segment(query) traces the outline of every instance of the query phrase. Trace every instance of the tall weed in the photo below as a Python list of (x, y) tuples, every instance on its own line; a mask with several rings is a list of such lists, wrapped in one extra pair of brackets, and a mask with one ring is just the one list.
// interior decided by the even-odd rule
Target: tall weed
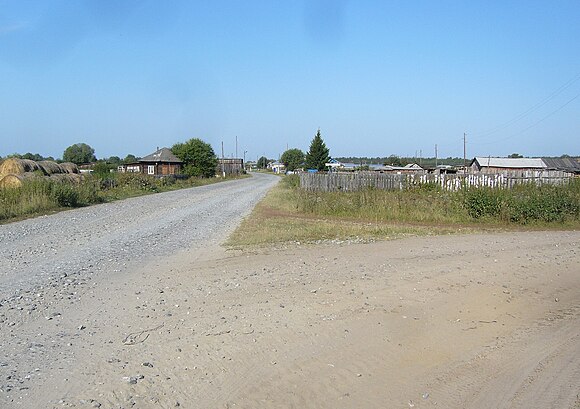
[(42, 178), (36, 178), (25, 182), (21, 187), (16, 187), (0, 189), (0, 220), (4, 220), (54, 210), (65, 207), (75, 207), (87, 205), (99, 202), (100, 199), (95, 188), (90, 182), (74, 183), (60, 182)]
[(425, 185), (409, 186), (403, 190), (389, 191), (370, 189), (351, 192), (310, 192), (300, 189), (296, 198), (298, 211), (314, 215), (362, 220), (443, 223), (463, 223), (467, 222), (512, 224), (557, 223), (569, 222), (578, 224), (580, 220), (580, 180), (572, 180), (570, 184), (561, 186), (524, 184), (516, 186), (512, 189), (494, 189), (487, 187), (475, 187), (465, 188), (457, 192), (446, 191), (437, 185)]

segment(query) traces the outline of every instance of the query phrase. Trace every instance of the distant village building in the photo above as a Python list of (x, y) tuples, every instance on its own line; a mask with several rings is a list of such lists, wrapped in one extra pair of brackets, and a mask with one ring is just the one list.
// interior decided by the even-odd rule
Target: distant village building
[(471, 171), (491, 174), (495, 173), (499, 173), (507, 171), (538, 171), (547, 169), (547, 166), (541, 158), (509, 158), (487, 157), (475, 157), (470, 164)]
[(133, 163), (119, 166), (117, 171), (127, 173), (138, 173), (156, 176), (180, 175), (182, 172), (183, 162), (173, 154), (169, 148), (164, 147), (151, 154), (144, 157)]
[(257, 162), (255, 161), (248, 161), (244, 163), (244, 167), (246, 171), (254, 171), (258, 169)]
[(408, 174), (425, 173), (426, 171), (419, 164), (411, 163), (401, 167), (399, 166), (384, 165), (380, 166), (374, 166), (372, 170), (378, 171), (382, 173)]
[(542, 158), (542, 160), (546, 165), (549, 170), (557, 170), (576, 175), (576, 176), (580, 176), (580, 158), (570, 157), (565, 157), (563, 158)]
[(372, 164), (361, 164), (341, 162), (335, 159), (332, 159), (324, 165), (332, 172), (343, 172), (366, 171), (371, 171), (383, 173), (409, 174), (413, 173), (421, 173), (425, 171), (422, 167), (416, 164), (410, 164), (400, 167), (396, 166)]
[(239, 175), (243, 173), (244, 169), (244, 164), (243, 159), (239, 158), (218, 158), (218, 162), (216, 170), (216, 175), (227, 175), (225, 176), (234, 175)]
[(331, 171), (336, 171), (345, 172), (354, 171), (361, 166), (354, 163), (348, 162), (341, 162), (333, 158), (331, 158), (329, 162), (324, 165)]
[(278, 174), (283, 173), (285, 173), (285, 170), (286, 168), (284, 164), (278, 161), (274, 161), (276, 162), (271, 162), (267, 164), (267, 168), (271, 170), (273, 172)]
[(430, 171), (431, 173), (438, 174), (455, 174), (459, 171), (458, 170), (457, 168), (451, 165), (437, 165), (435, 168)]

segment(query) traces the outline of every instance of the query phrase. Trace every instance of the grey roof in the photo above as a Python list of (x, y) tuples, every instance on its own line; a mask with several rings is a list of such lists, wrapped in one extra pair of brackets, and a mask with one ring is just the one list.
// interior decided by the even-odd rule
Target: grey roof
[(475, 157), (473, 161), (476, 161), (480, 167), (509, 168), (517, 169), (524, 168), (533, 168), (542, 169), (547, 167), (541, 158), (509, 158), (487, 157)]
[(553, 169), (565, 171), (569, 172), (580, 173), (580, 158), (575, 158), (569, 157), (571, 158), (542, 158), (543, 162), (546, 164), (549, 169)]
[(404, 166), (381, 165), (376, 166), (375, 165), (374, 170), (395, 171), (420, 171), (424, 170), (423, 168), (416, 164), (408, 164)]
[(164, 148), (159, 149), (155, 152), (140, 159), (139, 162), (145, 162), (156, 163), (160, 162), (169, 163), (184, 163), (173, 154), (169, 148), (164, 147)]

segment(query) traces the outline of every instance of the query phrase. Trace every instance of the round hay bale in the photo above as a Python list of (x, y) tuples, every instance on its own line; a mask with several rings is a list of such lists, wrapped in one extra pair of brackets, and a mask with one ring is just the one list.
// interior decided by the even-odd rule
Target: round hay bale
[(54, 174), (50, 176), (50, 180), (60, 182), (73, 183), (78, 184), (81, 182), (82, 178), (83, 177), (79, 174), (75, 174), (64, 173), (60, 174)]
[(12, 158), (8, 158), (3, 161), (0, 165), (0, 175), (7, 175), (11, 174), (16, 175), (20, 175), (27, 172), (33, 172), (37, 170), (41, 170), (42, 171), (36, 162), (31, 160), (26, 159)]
[(17, 188), (21, 187), (23, 183), (23, 179), (21, 176), (13, 174), (8, 174), (0, 179), (0, 188), (4, 189), (9, 188)]
[(41, 170), (47, 175), (66, 173), (66, 171), (57, 163), (53, 161), (39, 161), (37, 163)]
[(79, 174), (80, 172), (78, 167), (76, 164), (69, 162), (64, 162), (66, 163), (62, 163), (59, 165), (64, 172), (63, 173), (75, 174)]

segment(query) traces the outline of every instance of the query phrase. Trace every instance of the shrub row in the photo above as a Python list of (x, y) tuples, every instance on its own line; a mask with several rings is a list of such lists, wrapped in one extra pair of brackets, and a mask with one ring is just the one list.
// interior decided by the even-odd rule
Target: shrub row
[(370, 189), (353, 192), (309, 192), (299, 189), (293, 189), (296, 185), (294, 180), (288, 178), (285, 182), (287, 187), (293, 190), (299, 211), (316, 215), (369, 220), (392, 220), (412, 222), (459, 223), (472, 221), (515, 224), (580, 222), (580, 180), (572, 180), (569, 185), (559, 186), (544, 185), (538, 186), (532, 184), (516, 186), (512, 189), (499, 189), (471, 187), (457, 192), (444, 191), (437, 185), (425, 185), (413, 186), (403, 190), (389, 191)]
[(513, 222), (523, 224), (534, 222), (564, 222), (569, 220), (578, 221), (580, 217), (580, 181), (574, 180), (567, 186), (557, 186), (545, 185), (539, 186), (531, 185), (519, 185), (510, 190), (484, 188), (470, 189), (465, 192), (464, 205), (469, 215), (474, 219), (487, 218), (494, 218), (506, 222)]

